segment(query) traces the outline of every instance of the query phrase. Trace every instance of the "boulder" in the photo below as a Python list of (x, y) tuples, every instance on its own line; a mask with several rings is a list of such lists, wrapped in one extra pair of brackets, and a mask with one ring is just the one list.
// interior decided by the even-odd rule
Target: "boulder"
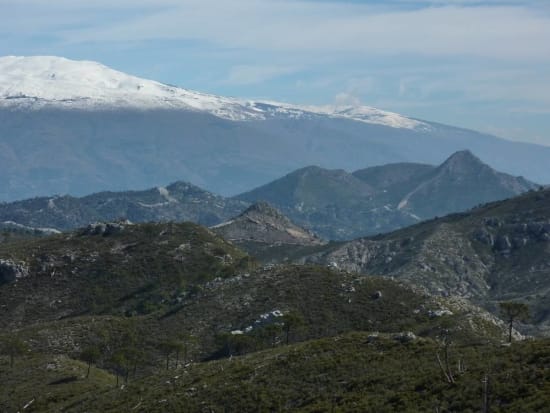
[(493, 235), (488, 231), (484, 228), (482, 228), (475, 232), (474, 237), (476, 240), (486, 245), (493, 247), (495, 242)]
[(371, 297), (372, 297), (372, 299), (376, 300), (382, 298), (382, 293), (381, 291), (377, 291), (373, 293)]
[(107, 236), (111, 235), (116, 234), (122, 231), (128, 223), (126, 222), (112, 222), (108, 223), (93, 223), (88, 225), (84, 231), (84, 235), (100, 235)]
[(25, 263), (17, 263), (11, 260), (0, 259), (0, 283), (7, 283), (14, 282), (21, 278), (27, 277), (29, 274), (29, 269)]
[(403, 343), (407, 343), (416, 340), (416, 336), (413, 332), (407, 331), (409, 332), (401, 332), (397, 334), (395, 334), (392, 338), (396, 341)]
[(508, 236), (504, 235), (505, 236), (499, 236), (496, 238), (494, 246), (495, 250), (501, 253), (506, 253), (511, 251), (512, 245)]

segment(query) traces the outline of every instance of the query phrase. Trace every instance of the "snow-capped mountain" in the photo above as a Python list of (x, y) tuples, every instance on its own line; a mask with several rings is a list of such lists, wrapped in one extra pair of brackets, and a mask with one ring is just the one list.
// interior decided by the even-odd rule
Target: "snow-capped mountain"
[(310, 117), (314, 115), (327, 115), (398, 128), (428, 128), (427, 124), (398, 114), (369, 107), (317, 107), (313, 106), (305, 107), (275, 102), (265, 102), (231, 98), (206, 94), (132, 76), (112, 69), (99, 63), (90, 61), (76, 61), (54, 56), (40, 56), (28, 57), (9, 56), (0, 58), (0, 105), (9, 107), (30, 108), (58, 107), (86, 109), (124, 108), (143, 109), (180, 109), (206, 112), (221, 118), (235, 121), (260, 120), (283, 116), (298, 118)]
[(550, 155), (550, 148), (503, 140), (489, 135), (415, 119), (368, 107), (314, 107), (213, 96), (127, 75), (95, 62), (75, 61), (57, 57), (1, 57), (0, 65), (0, 202), (42, 195), (65, 194), (80, 196), (105, 190), (141, 189), (184, 180), (221, 195), (234, 195), (262, 185), (294, 170), (310, 165), (333, 169), (357, 170), (371, 166), (397, 162), (413, 162), (439, 164), (455, 151), (469, 149), (493, 168), (543, 184), (550, 183), (550, 171), (547, 166)]

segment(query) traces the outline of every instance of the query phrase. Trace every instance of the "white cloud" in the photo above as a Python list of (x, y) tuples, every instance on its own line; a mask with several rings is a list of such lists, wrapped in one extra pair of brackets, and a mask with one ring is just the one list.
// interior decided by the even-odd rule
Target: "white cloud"
[[(374, 7), (364, 4), (269, 0), (234, 0), (230, 2), (215, 0), (146, 0), (110, 2), (99, 0), (95, 2), (70, 2), (66, 0), (50, 3), (45, 7), (46, 2), (38, 0), (22, 1), (31, 5), (26, 13), (15, 17), (6, 13), (0, 13), (0, 32), (9, 30), (23, 33), (18, 27), (32, 31), (32, 23), (39, 31), (41, 27), (56, 28), (55, 32), (67, 41), (78, 42), (132, 41), (158, 39), (187, 39), (204, 41), (227, 47), (261, 50), (327, 53), (339, 53), (416, 54), (438, 56), (469, 55), (480, 57), (550, 59), (550, 16), (532, 7), (516, 5), (491, 5), (468, 7), (464, 1), (453, 1), (453, 5), (412, 9), (397, 7)], [(62, 29), (66, 19), (73, 23), (85, 19), (90, 9), (95, 10), (90, 19), (79, 28)], [(103, 21), (93, 14), (111, 11), (116, 14)], [(44, 10), (50, 10), (47, 19), (40, 23)], [(135, 12), (140, 7), (147, 8), (147, 12)], [(76, 6), (82, 3), (92, 3), (84, 6)], [(118, 11), (126, 7), (127, 13)]]
[(335, 102), (334, 102), (336, 106), (352, 106), (357, 107), (361, 105), (361, 99), (358, 97), (352, 94), (344, 92), (340, 93), (335, 96)]

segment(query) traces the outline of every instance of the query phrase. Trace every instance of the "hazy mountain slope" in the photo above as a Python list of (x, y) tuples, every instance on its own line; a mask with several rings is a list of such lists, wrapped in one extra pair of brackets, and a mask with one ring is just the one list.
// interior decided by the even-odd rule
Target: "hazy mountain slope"
[(411, 186), (410, 190), (397, 205), (399, 209), (409, 210), (421, 218), (428, 218), (438, 215), (445, 215), (449, 213), (465, 210), (475, 205), (518, 195), (530, 189), (534, 189), (538, 186), (520, 177), (515, 177), (498, 172), (483, 163), (469, 151), (462, 151), (454, 154), (436, 169), (423, 176), (417, 186)]
[(394, 225), (397, 220), (395, 215), (401, 215), (404, 222), (415, 222), (404, 213), (394, 214), (382, 208), (376, 211), (378, 206), (375, 190), (365, 182), (342, 170), (328, 170), (317, 167), (306, 167), (293, 172), (275, 181), (246, 193), (239, 195), (235, 199), (248, 202), (265, 201), (275, 206), (291, 219), (299, 224), (311, 229), (326, 239), (339, 239), (352, 238), (354, 234), (363, 234), (375, 232), (386, 224), (385, 220), (392, 219)]
[(359, 239), (340, 245), (329, 246), (324, 253), (318, 253), (306, 258), (305, 261), (336, 264), (341, 268), (364, 273), (381, 274), (400, 278), (424, 287), (431, 291), (468, 297), (490, 309), (495, 309), (497, 300), (520, 300), (529, 304), (532, 312), (531, 322), (546, 332), (550, 331), (550, 276), (550, 189), (531, 192), (508, 200), (488, 204), (466, 213), (451, 215), (416, 225), (379, 237)]
[(390, 164), (366, 168), (353, 172), (354, 176), (362, 180), (377, 190), (377, 196), (384, 199), (389, 203), (398, 204), (405, 195), (413, 188), (419, 185), (427, 174), (436, 168), (435, 166), (415, 163), (398, 163), (396, 164)]
[(114, 220), (123, 218), (136, 222), (161, 221), (191, 221), (210, 226), (218, 224), (236, 216), (252, 203), (264, 200), (274, 205), (295, 222), (318, 233), (326, 239), (340, 240), (389, 231), (429, 218), (467, 209), (484, 202), (513, 196), (538, 186), (531, 182), (494, 171), (469, 152), (463, 151), (453, 155), (438, 168), (420, 164), (395, 164), (364, 169), (351, 174), (341, 170), (329, 170), (313, 166), (299, 169), (275, 181), (234, 198), (226, 198), (212, 194), (188, 183), (178, 182), (166, 187), (158, 187), (142, 191), (103, 192), (79, 198), (67, 196), (30, 199), (11, 203), (0, 203), (0, 221), (12, 221), (26, 226), (70, 229), (97, 221)]
[(240, 213), (248, 204), (214, 195), (195, 186), (184, 182), (177, 182), (165, 187), (159, 187), (141, 191), (105, 192), (90, 195), (80, 198), (65, 196), (60, 197), (36, 198), (10, 203), (0, 203), (0, 221), (13, 221), (27, 226), (48, 227), (66, 230), (86, 225), (93, 222), (115, 220), (123, 218), (135, 222), (162, 221), (191, 221), (206, 225), (214, 225)]
[(0, 183), (0, 200), (13, 200), (54, 193), (80, 196), (102, 190), (123, 190), (156, 186), (179, 180), (185, 180), (223, 195), (240, 193), (308, 164), (350, 170), (394, 162), (440, 163), (453, 151), (469, 148), (493, 167), (543, 183), (550, 182), (550, 174), (544, 165), (550, 157), (550, 148), (511, 142), (474, 132), (416, 120), (371, 108), (305, 107), (280, 103), (249, 101), (208, 95), (129, 76), (93, 62), (76, 62), (54, 57), (18, 58), (0, 58), (0, 158), (4, 178)]
[(301, 204), (314, 204), (319, 208), (323, 208), (329, 205), (346, 205), (350, 203), (363, 202), (368, 199), (374, 194), (374, 190), (370, 186), (343, 170), (328, 170), (315, 166), (310, 166), (293, 172), (280, 179), (244, 194), (239, 195), (239, 199), (250, 201), (254, 199), (263, 199), (268, 202), (275, 202), (279, 204), (297, 204), (297, 210)]
[(251, 202), (264, 200), (274, 205), (296, 222), (309, 228), (328, 239), (337, 240), (390, 231), (425, 219), (465, 210), (481, 203), (510, 197), (537, 187), (534, 183), (495, 171), (468, 151), (462, 151), (454, 154), (438, 167), (420, 164), (393, 164), (359, 170), (351, 174), (341, 170), (328, 170), (317, 167), (311, 167), (298, 170), (273, 182), (240, 195), (236, 199)]

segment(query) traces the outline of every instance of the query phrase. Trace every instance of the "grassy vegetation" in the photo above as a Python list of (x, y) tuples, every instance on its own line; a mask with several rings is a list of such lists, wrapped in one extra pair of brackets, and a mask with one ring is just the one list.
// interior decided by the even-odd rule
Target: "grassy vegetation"
[(0, 300), (7, 310), (0, 320), (0, 325), (11, 327), (87, 314), (146, 314), (168, 307), (192, 292), (195, 287), (218, 277), (225, 278), (248, 269), (250, 261), (247, 255), (214, 235), (204, 228), (194, 224), (154, 224), (128, 225), (119, 232), (108, 235), (92, 235), (83, 230), (75, 233), (59, 235), (38, 240), (0, 244), (0, 257), (23, 263), (29, 268), (30, 276), (0, 288)]
[(17, 241), (43, 237), (50, 235), (50, 234), (44, 231), (38, 229), (24, 228), (19, 227), (7, 224), (0, 223), (0, 244), (5, 243), (13, 242)]
[(0, 407), (0, 411), (9, 413), (22, 410), (24, 406), (29, 405), (24, 411), (35, 412), (43, 412), (64, 411), (76, 401), (88, 397), (96, 397), (110, 388), (114, 388), (115, 378), (106, 371), (92, 367), (89, 378), (85, 380), (86, 364), (62, 355), (50, 355), (30, 353), (16, 359), (13, 368), (10, 368), (8, 359), (0, 357)]
[[(368, 333), (350, 333), (343, 335), (279, 347), (229, 359), (189, 365), (133, 381), (122, 387), (114, 387), (114, 378), (98, 370), (93, 370), (90, 379), (84, 379), (87, 365), (62, 358), (62, 366), (53, 372), (42, 367), (49, 359), (28, 358), (19, 362), (19, 370), (1, 372), (4, 380), (9, 379), (15, 390), (6, 390), (11, 398), (3, 405), (5, 411), (14, 411), (33, 398), (35, 403), (27, 411), (106, 412), (136, 411), (141, 412), (275, 412), (293, 411), (308, 412), (480, 412), (483, 405), (483, 378), (488, 377), (488, 400), (491, 412), (545, 412), (550, 402), (550, 341), (517, 342), (510, 347), (490, 345), (479, 346), (451, 344), (449, 357), (455, 380), (452, 385), (447, 382), (437, 362), (437, 353), (443, 351), (441, 344), (431, 339), (417, 340), (403, 343), (386, 336), (374, 336)], [(72, 377), (77, 380), (63, 380)]]

